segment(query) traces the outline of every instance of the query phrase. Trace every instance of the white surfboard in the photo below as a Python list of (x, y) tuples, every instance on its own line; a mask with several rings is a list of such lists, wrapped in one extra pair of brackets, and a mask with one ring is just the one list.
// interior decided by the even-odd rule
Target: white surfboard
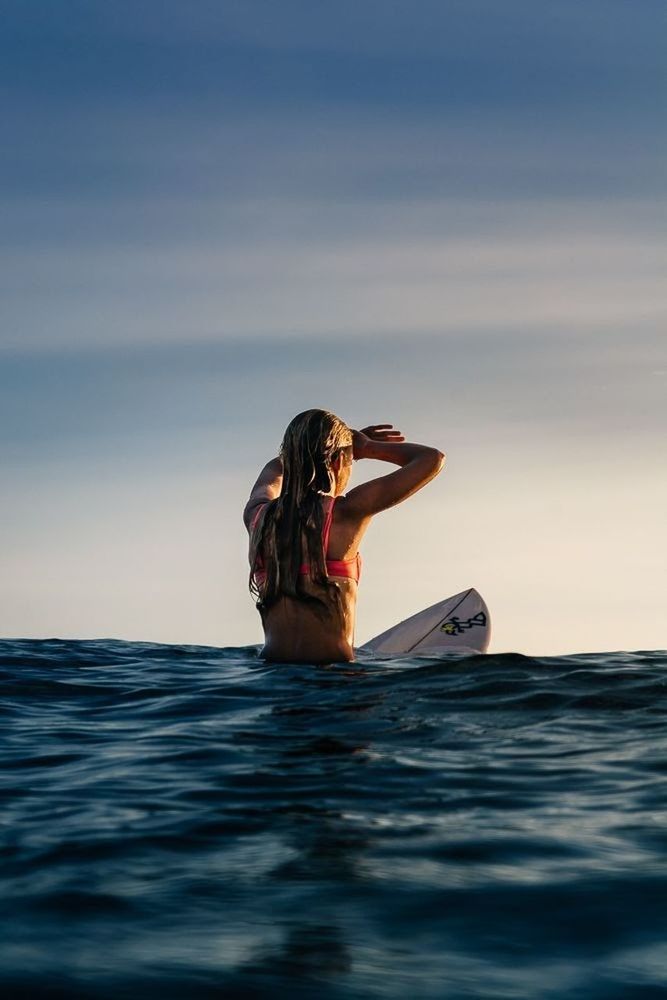
[(462, 653), (485, 653), (489, 645), (491, 629), (489, 611), (483, 599), (477, 591), (472, 588), (444, 600), (412, 616), (372, 639), (362, 647), (363, 651), (381, 655), (395, 656), (402, 655), (436, 655), (447, 652)]

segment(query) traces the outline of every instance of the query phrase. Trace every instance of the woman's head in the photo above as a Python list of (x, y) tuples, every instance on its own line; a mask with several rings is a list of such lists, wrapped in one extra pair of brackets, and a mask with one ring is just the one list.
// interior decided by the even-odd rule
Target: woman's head
[(307, 493), (341, 493), (349, 478), (352, 455), (352, 431), (342, 420), (329, 411), (312, 408), (295, 416), (286, 429), (279, 453), (283, 463), (283, 481), (282, 492), (291, 494), (300, 502)]

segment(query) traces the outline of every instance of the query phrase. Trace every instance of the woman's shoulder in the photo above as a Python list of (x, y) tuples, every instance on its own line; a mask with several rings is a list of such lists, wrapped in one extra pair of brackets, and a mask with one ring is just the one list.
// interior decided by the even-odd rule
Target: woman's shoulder
[(253, 504), (248, 504), (244, 510), (244, 522), (249, 532), (252, 533), (257, 524), (260, 517), (264, 511), (268, 506), (270, 501), (264, 500), (259, 500)]

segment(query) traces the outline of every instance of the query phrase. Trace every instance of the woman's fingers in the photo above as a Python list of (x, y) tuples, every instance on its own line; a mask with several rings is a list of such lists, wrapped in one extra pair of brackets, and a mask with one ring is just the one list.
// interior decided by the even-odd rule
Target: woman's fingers
[(362, 433), (373, 439), (380, 440), (385, 440), (398, 438), (403, 436), (400, 431), (394, 428), (392, 424), (380, 424), (376, 425), (370, 425), (362, 430)]
[(373, 440), (388, 442), (399, 443), (405, 440), (401, 432), (390, 424), (379, 424), (377, 425), (370, 425), (363, 429), (362, 433), (369, 438)]

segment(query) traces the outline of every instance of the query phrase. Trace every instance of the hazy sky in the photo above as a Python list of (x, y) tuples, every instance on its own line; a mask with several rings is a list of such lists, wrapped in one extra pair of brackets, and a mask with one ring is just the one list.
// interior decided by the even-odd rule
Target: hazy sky
[[(352, 425), (391, 420), (411, 438), (447, 451), (447, 471), (418, 497), (376, 519), (364, 543), (365, 571), (359, 597), (359, 641), (447, 595), (475, 585), (489, 602), (494, 626), (492, 649), (540, 653), (665, 648), (667, 349), (664, 321), (664, 6), (656, 0), (408, 0), (125, 2), (11, 0), (5, 7), (0, 68), (4, 137), (0, 169), (0, 462), (0, 635), (114, 637), (227, 645), (259, 642), (262, 630), (250, 597), (241, 510), (258, 469), (276, 450), (290, 416), (311, 405), (332, 408)], [(387, 469), (369, 462), (364, 478)]]

